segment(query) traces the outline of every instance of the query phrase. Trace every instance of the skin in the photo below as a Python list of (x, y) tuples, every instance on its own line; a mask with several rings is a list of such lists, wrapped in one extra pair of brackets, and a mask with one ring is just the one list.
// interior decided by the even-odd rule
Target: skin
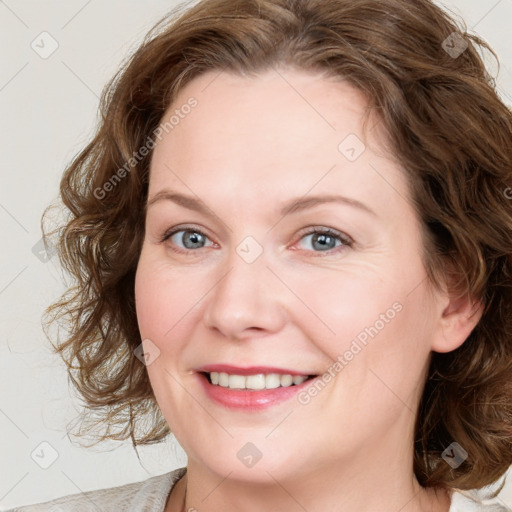
[[(182, 89), (169, 110), (169, 115), (192, 96), (199, 104), (157, 143), (152, 157), (148, 198), (165, 189), (195, 197), (214, 214), (210, 217), (164, 199), (149, 206), (146, 216), (146, 232), (136, 275), (136, 308), (141, 335), (161, 351), (147, 369), (161, 411), (188, 457), (187, 474), (172, 491), (165, 511), (181, 511), (186, 487), (186, 510), (192, 507), (201, 512), (259, 511), (318, 512), (345, 510), (392, 512), (449, 511), (450, 496), (420, 487), (412, 470), (414, 422), (431, 351), (448, 352), (462, 345), (482, 314), (467, 299), (452, 300), (447, 292), (434, 290), (428, 283), (421, 257), (420, 224), (411, 204), (403, 169), (386, 151), (385, 133), (375, 117), (366, 139), (361, 125), (367, 102), (363, 95), (345, 82), (293, 69), (280, 69), (249, 78), (216, 71), (199, 76)], [(193, 370), (204, 364), (273, 365), (321, 375), (347, 350), (358, 334), (377, 320), (396, 303), (402, 308), (306, 406), (294, 399), (260, 412), (234, 412), (208, 400)], [(366, 204), (375, 214), (342, 203), (326, 203), (282, 216), (280, 206), (297, 198), (338, 193)], [(330, 227), (353, 240), (351, 247), (336, 238), (327, 252), (305, 232), (307, 227)], [(337, 147), (348, 134), (356, 134), (367, 147), (353, 163)], [(256, 239), (264, 252), (249, 264), (235, 250), (248, 235)], [(206, 234), (197, 248), (179, 232), (162, 243), (163, 234), (174, 226), (183, 226)], [(263, 456), (251, 469), (242, 464), (236, 454), (247, 442), (253, 443)]]

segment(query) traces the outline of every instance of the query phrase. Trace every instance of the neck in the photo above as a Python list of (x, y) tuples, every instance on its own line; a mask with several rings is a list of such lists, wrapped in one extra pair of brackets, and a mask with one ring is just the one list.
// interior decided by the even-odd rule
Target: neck
[(199, 510), (203, 512), (239, 512), (257, 512), (267, 509), (295, 512), (321, 512), (346, 510), (392, 512), (449, 512), (450, 498), (448, 493), (422, 488), (414, 477), (404, 470), (404, 464), (398, 464), (404, 454), (397, 453), (393, 459), (382, 457), (365, 458), (372, 454), (372, 446), (356, 460), (352, 458), (349, 462), (337, 461), (331, 467), (315, 468), (298, 473), (294, 470), (293, 477), (274, 478), (271, 471), (260, 470), (257, 475), (257, 466), (251, 469), (255, 480), (246, 480), (234, 471), (225, 475), (218, 474), (193, 461), (189, 461), (187, 472), (174, 488), (165, 512), (185, 512)]
[[(367, 439), (365, 443), (348, 443), (345, 447), (318, 444), (317, 451), (311, 448), (287, 456), (285, 463), (276, 464), (287, 455), (279, 452), (279, 445), (275, 440), (267, 442), (273, 447), (267, 451), (263, 448), (264, 455), (258, 463), (250, 468), (245, 468), (235, 456), (229, 457), (220, 453), (215, 459), (211, 457), (208, 464), (189, 455), (186, 477), (175, 495), (174, 508), (168, 507), (165, 512), (199, 511), (204, 512), (240, 512), (259, 512), (263, 510), (286, 510), (290, 512), (333, 512), (342, 510), (364, 512), (397, 512), (449, 512), (450, 496), (445, 492), (422, 488), (417, 481), (413, 472), (414, 417), (407, 408), (391, 423), (382, 426), (381, 435)], [(316, 444), (316, 438), (312, 435), (311, 442)]]

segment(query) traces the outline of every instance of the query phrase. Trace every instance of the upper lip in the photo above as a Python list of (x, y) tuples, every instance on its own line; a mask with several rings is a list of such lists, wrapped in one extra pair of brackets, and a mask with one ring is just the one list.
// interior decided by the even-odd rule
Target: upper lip
[(200, 367), (195, 371), (200, 372), (208, 373), (215, 372), (222, 372), (234, 375), (270, 374), (272, 373), (276, 374), (305, 375), (317, 375), (312, 373), (308, 372), (294, 370), (283, 368), (264, 366), (241, 367), (224, 364), (211, 364)]

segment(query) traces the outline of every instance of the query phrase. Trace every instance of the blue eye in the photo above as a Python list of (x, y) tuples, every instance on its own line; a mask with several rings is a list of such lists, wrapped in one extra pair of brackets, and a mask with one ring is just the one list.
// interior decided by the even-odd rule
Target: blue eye
[(310, 237), (310, 242), (314, 252), (337, 252), (340, 248), (352, 246), (353, 242), (349, 237), (335, 230), (328, 228), (315, 228), (306, 233), (300, 240), (304, 240)]
[[(300, 241), (310, 238), (310, 243), (313, 248), (312, 252), (331, 254), (352, 246), (353, 242), (351, 238), (337, 231), (330, 228), (313, 228), (301, 237)], [(202, 231), (192, 227), (173, 228), (162, 236), (161, 243), (170, 239), (175, 247), (175, 252), (192, 254), (195, 249), (200, 249), (207, 246), (206, 243), (209, 239)]]
[[(208, 238), (205, 234), (200, 231), (196, 229), (188, 228), (183, 228), (179, 229), (175, 229), (165, 234), (161, 242), (163, 242), (169, 239), (176, 245), (182, 249), (190, 250), (191, 249), (199, 249), (205, 246), (205, 242)], [(174, 236), (176, 240), (179, 240), (183, 246), (182, 248), (172, 239)], [(176, 237), (175, 236), (181, 233), (182, 234)], [(182, 250), (178, 252), (187, 252)]]

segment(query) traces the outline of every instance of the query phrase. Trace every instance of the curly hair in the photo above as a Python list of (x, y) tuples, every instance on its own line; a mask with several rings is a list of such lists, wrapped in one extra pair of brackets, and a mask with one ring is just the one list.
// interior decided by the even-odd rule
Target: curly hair
[[(448, 353), (433, 353), (415, 424), (414, 472), (422, 487), (476, 489), (496, 481), (512, 463), (512, 155), (512, 111), (499, 97), (495, 80), (488, 73), (482, 56), (495, 53), (482, 39), (429, 0), (204, 0), (176, 8), (155, 26), (104, 89), (100, 102), (101, 120), (92, 141), (70, 162), (61, 179), (60, 196), (70, 215), (63, 226), (44, 235), (55, 242), (61, 263), (73, 278), (73, 285), (46, 312), (45, 326), (66, 319), (67, 336), (52, 345), (66, 363), (71, 381), (84, 403), (82, 426), (92, 419), (87, 431), (100, 424), (106, 428), (97, 440), (131, 438), (133, 445), (156, 443), (171, 433), (156, 403), (146, 369), (132, 353), (141, 342), (134, 300), (134, 279), (144, 235), (144, 216), (152, 151), (164, 116), (179, 91), (192, 79), (209, 70), (227, 71), (248, 77), (280, 65), (342, 78), (365, 94), (389, 135), (391, 152), (403, 166), (422, 227), (424, 264), (429, 281), (438, 288), (442, 278), (448, 278), (454, 295), (471, 297), (485, 304), (480, 321), (460, 348)], [(454, 470), (442, 460), (442, 452), (454, 439), (469, 453), (464, 463)]]

